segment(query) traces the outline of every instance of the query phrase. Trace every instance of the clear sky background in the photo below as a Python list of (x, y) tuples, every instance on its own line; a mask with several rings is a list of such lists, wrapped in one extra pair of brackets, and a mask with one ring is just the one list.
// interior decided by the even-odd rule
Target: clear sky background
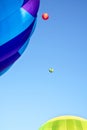
[[(87, 0), (41, 0), (40, 8), (38, 14), (38, 20), (36, 29), (26, 50), (20, 59), (12, 66), (10, 70), (0, 77), (0, 130), (37, 130), (42, 124), (48, 120), (57, 116), (68, 115), (72, 115), (87, 118)], [(41, 16), (44, 11), (48, 13), (50, 18), (46, 21), (42, 20)], [(48, 70), (50, 67), (54, 67), (54, 73), (50, 74)]]

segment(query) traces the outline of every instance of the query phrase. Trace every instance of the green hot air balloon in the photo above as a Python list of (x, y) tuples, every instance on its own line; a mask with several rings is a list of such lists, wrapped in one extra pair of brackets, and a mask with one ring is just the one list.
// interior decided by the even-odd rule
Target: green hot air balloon
[(54, 72), (54, 69), (53, 68), (49, 68), (49, 72), (52, 73)]
[(71, 116), (60, 116), (62, 117), (58, 117), (48, 121), (44, 124), (41, 126), (39, 130), (87, 130), (87, 120), (79, 117)]

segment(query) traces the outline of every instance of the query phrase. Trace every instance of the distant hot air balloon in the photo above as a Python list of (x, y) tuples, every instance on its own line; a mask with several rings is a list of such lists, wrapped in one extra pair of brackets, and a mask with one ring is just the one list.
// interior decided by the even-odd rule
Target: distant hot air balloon
[(48, 121), (44, 124), (41, 126), (39, 130), (87, 130), (87, 120), (79, 117), (71, 116), (60, 116), (62, 117), (58, 117)]
[(42, 16), (43, 20), (48, 20), (49, 16), (48, 13), (43, 13)]
[(52, 73), (54, 72), (54, 69), (53, 68), (49, 68), (49, 72)]
[(1, 11), (0, 18), (0, 75), (1, 75), (7, 71), (12, 65), (22, 54), (26, 48), (29, 42), (31, 36), (35, 28), (36, 24), (37, 14), (39, 6), (40, 0), (0, 0), (0, 13)]

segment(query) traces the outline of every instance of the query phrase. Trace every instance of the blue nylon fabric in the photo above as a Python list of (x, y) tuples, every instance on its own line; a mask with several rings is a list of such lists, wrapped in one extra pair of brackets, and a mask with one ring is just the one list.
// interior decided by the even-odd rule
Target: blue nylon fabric
[(16, 53), (10, 57), (5, 60), (1, 62), (0, 63), (0, 72), (1, 72), (9, 66), (13, 64), (20, 56), (20, 54), (18, 52)]
[(1, 11), (0, 16), (0, 21), (1, 21), (8, 16), (17, 10), (20, 9), (20, 8), (22, 5), (24, 1), (25, 0), (0, 0), (0, 13)]
[(5, 72), (9, 70), (12, 65), (6, 68), (2, 71), (0, 72), (0, 76), (2, 76)]
[(8, 41), (10, 40), (22, 32), (33, 22), (35, 18), (25, 10), (22, 8), (20, 8), (20, 9), (13, 13), (13, 15), (11, 15), (2, 21), (0, 21), (0, 46), (4, 44)]
[(28, 2), (30, 0), (24, 0), (23, 5), (22, 6)]
[(21, 56), (22, 54), (26, 48), (29, 43), (30, 38), (32, 35), (35, 29), (37, 21), (37, 19), (36, 19), (34, 24), (30, 35), (29, 38), (25, 43), (19, 50), (20, 51), (18, 51)]
[(13, 55), (23, 46), (26, 41), (30, 36), (34, 23), (34, 21), (26, 30), (19, 35), (16, 35), (18, 36), (14, 38), (2, 46), (0, 48), (0, 62), (1, 62), (9, 57)]
[(22, 54), (25, 50), (28, 45), (30, 38), (28, 38), (26, 42), (24, 44), (19, 50), (18, 52), (21, 56)]
[[(29, 1), (30, 0), (6, 0), (4, 3), (4, 0), (0, 0), (0, 13), (1, 11), (0, 20), (0, 76), (4, 74), (15, 62), (18, 58), (19, 59), (22, 54), (25, 50), (27, 46), (29, 43), (30, 38), (35, 29), (36, 25), (36, 14), (35, 17), (30, 14), (30, 13), (26, 11), (27, 10), (21, 7)], [(32, 8), (31, 4), (30, 7)]]
[[(21, 56), (22, 54), (25, 50), (28, 44), (30, 39), (27, 39), (27, 40), (20, 50), (18, 52), (20, 55)], [(4, 70), (0, 72), (0, 76), (4, 74), (5, 72), (9, 70), (14, 63), (12, 64), (8, 67), (4, 69)], [(20, 58), (20, 57), (19, 57), (19, 58)]]
[(32, 30), (30, 36), (31, 37), (36, 27), (37, 22), (37, 18), (36, 17)]

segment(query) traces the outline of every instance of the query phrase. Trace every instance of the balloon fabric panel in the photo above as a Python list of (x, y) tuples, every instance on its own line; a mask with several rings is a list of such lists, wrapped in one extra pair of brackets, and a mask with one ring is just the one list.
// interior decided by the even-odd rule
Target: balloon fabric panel
[[(38, 0), (23, 0), (25, 1), (20, 0), (20, 1), (18, 4), (15, 0), (13, 11), (8, 11), (12, 9), (10, 6), (5, 16), (1, 15), (3, 16), (0, 18), (0, 36), (0, 75), (4, 74), (22, 54), (25, 50), (29, 42), (31, 36), (35, 29), (36, 25), (37, 14), (39, 6), (40, 1)], [(12, 2), (10, 4), (10, 0), (7, 0), (8, 4), (7, 5), (11, 6)], [(6, 3), (3, 3), (2, 0), (0, 2), (0, 4), (5, 6)], [(17, 8), (16, 6), (17, 4)], [(4, 12), (4, 9), (3, 10)]]

